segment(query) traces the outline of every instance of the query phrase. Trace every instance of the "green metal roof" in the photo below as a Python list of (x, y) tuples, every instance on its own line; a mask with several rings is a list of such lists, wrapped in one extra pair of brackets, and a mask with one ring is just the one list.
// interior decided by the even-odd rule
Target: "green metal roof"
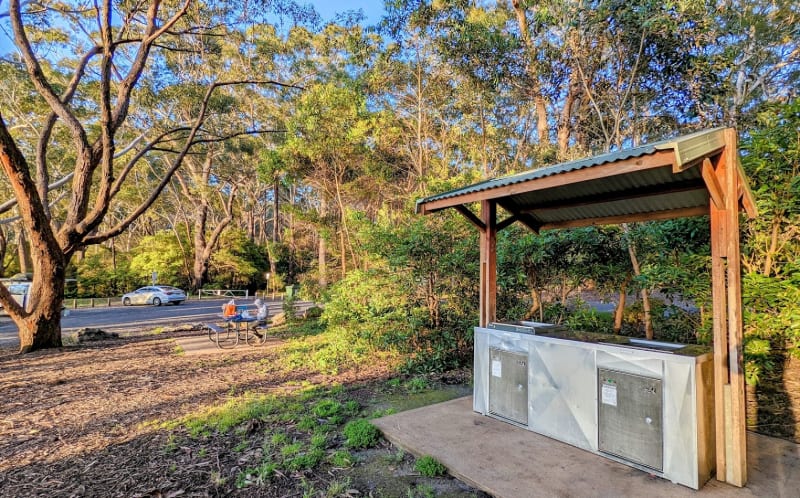
[[(489, 180), (421, 199), (417, 203), (417, 212), (427, 213), (452, 207), (458, 208), (474, 222), (481, 223), (477, 218), (464, 210), (463, 205), (484, 200), (495, 202), (517, 220), (535, 230), (653, 219), (663, 219), (708, 213), (710, 193), (703, 177), (702, 159), (717, 156), (726, 146), (724, 128), (716, 128), (619, 151)], [(746, 181), (742, 176), (746, 206), (752, 217), (756, 211)]]
[(678, 164), (683, 164), (693, 160), (712, 150), (718, 150), (724, 145), (722, 134), (723, 128), (715, 128), (688, 135), (647, 144), (637, 147), (559, 164), (543, 168), (488, 180), (464, 187), (424, 198), (417, 201), (417, 206), (437, 200), (462, 196), (471, 193), (484, 191), (577, 170), (579, 170), (653, 154), (660, 150), (672, 149), (683, 154), (676, 153)]

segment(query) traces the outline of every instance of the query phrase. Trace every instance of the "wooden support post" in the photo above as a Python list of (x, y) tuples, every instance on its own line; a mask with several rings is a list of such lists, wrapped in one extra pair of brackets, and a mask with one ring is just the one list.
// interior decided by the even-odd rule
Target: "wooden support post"
[(480, 231), (480, 326), (484, 327), (496, 320), (496, 290), (497, 286), (496, 243), (497, 224), (496, 219), (496, 205), (495, 201), (483, 200), (481, 204), (481, 220), (485, 228)]
[[(707, 183), (718, 183), (720, 192), (710, 201), (711, 233), (713, 330), (714, 340), (714, 363), (717, 479), (740, 487), (746, 485), (746, 439), (743, 356), (743, 344), (739, 234), (739, 202), (737, 193), (740, 186), (737, 165), (738, 155), (735, 130), (729, 129), (725, 131), (726, 146), (718, 160), (711, 180), (708, 169), (705, 174)], [(724, 200), (724, 206), (720, 206), (720, 200)]]
[(738, 199), (739, 179), (737, 168), (738, 155), (736, 131), (729, 127), (725, 132), (725, 180), (724, 184), (726, 207), (726, 227), (725, 234), (727, 249), (727, 313), (728, 353), (731, 400), (731, 444), (732, 450), (727, 462), (727, 482), (736, 486), (744, 486), (747, 481), (746, 456), (746, 412), (743, 352), (743, 319), (742, 315), (739, 222), (739, 203)]
[(725, 405), (726, 388), (729, 384), (727, 330), (727, 303), (725, 264), (725, 221), (724, 212), (716, 207), (713, 201), (710, 200), (712, 277), (712, 311), (714, 371), (716, 464), (716, 470), (717, 480), (726, 481), (726, 470), (727, 466), (726, 453), (726, 414)]

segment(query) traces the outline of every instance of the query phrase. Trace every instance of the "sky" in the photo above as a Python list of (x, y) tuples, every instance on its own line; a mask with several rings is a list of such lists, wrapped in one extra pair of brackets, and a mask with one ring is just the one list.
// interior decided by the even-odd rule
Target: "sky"
[(353, 10), (362, 10), (366, 17), (366, 24), (377, 24), (384, 13), (384, 0), (307, 0), (306, 3), (313, 5), (324, 21), (332, 20), (336, 14)]
[[(369, 25), (373, 25), (378, 23), (385, 12), (383, 0), (305, 0), (305, 2), (301, 0), (297, 3), (304, 3), (312, 5), (322, 18), (323, 22), (333, 20), (337, 14), (349, 11), (356, 11), (361, 10), (366, 17), (365, 24)], [(11, 50), (13, 46), (10, 37), (10, 29), (8, 29), (8, 22), (3, 22), (0, 29), (0, 54), (4, 54)], [(6, 1), (0, 0), (0, 11), (8, 9)]]

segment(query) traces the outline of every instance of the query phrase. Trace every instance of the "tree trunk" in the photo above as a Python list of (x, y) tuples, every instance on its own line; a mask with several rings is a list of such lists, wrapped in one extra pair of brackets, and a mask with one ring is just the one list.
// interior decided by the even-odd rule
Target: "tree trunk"
[(191, 286), (194, 291), (201, 289), (204, 284), (208, 281), (209, 265), (208, 259), (196, 253), (195, 256), (192, 270), (191, 281)]
[(62, 347), (60, 321), (65, 289), (66, 263), (54, 239), (44, 239), (31, 245), (33, 264), (33, 278), (27, 298), (25, 309), (15, 310), (12, 306), (7, 311), (19, 329), (20, 353), (24, 353), (45, 348)]
[(339, 233), (339, 241), (341, 257), (341, 278), (345, 278), (347, 273), (347, 265), (346, 248), (344, 227), (343, 226)]
[(274, 184), (274, 189), (273, 196), (274, 194), (273, 205), (273, 213), (272, 240), (273, 244), (277, 243), (279, 239), (280, 224), (279, 211), (279, 205), (280, 183), (277, 179)]
[[(32, 285), (27, 308), (31, 310), (29, 316), (19, 319), (12, 316), (19, 329), (20, 353), (25, 353), (36, 350), (62, 346), (60, 319), (64, 299), (65, 277), (64, 265), (52, 260), (47, 262), (43, 261), (35, 271), (34, 281)], [(37, 274), (45, 276), (39, 278)]]
[(766, 253), (763, 271), (763, 275), (767, 276), (771, 276), (774, 256), (778, 251), (778, 242), (781, 223), (779, 216), (775, 216), (772, 223), (772, 227), (770, 235), (770, 243)]
[(26, 237), (25, 230), (22, 226), (20, 226), (17, 239), (18, 240), (18, 244), (19, 272), (23, 274), (31, 273), (32, 264), (29, 245)]
[(0, 277), (5, 277), (5, 259), (7, 247), (7, 240), (5, 230), (0, 226)]
[(619, 291), (619, 297), (618, 302), (615, 308), (613, 330), (615, 334), (620, 334), (624, 315), (625, 304), (626, 305), (627, 288), (630, 281), (630, 276), (621, 284)]
[[(327, 243), (321, 230), (318, 230), (318, 283), (321, 290), (327, 287), (327, 262), (326, 257), (327, 247)], [(326, 202), (322, 199), (320, 202), (320, 218), (324, 219), (327, 209)]]
[(512, 6), (515, 13), (522, 40), (526, 47), (527, 51), (526, 71), (531, 81), (530, 94), (533, 100), (537, 117), (537, 132), (540, 146), (551, 145), (549, 133), (549, 128), (547, 102), (541, 87), (539, 77), (535, 65), (536, 50), (528, 28), (527, 15), (526, 9), (520, 0), (512, 0)]
[(327, 286), (327, 265), (326, 258), (327, 246), (325, 238), (320, 233), (318, 236), (319, 240), (318, 245), (318, 283), (320, 288), (323, 289)]
[[(645, 332), (645, 339), (652, 340), (654, 336), (651, 313), (651, 307), (649, 297), (649, 293), (647, 289), (642, 289), (641, 293), (643, 305)], [(628, 250), (634, 273), (637, 276), (641, 275), (640, 265), (638, 259), (634, 243), (632, 241), (628, 241)], [(624, 226), (623, 230), (627, 231), (627, 227)]]

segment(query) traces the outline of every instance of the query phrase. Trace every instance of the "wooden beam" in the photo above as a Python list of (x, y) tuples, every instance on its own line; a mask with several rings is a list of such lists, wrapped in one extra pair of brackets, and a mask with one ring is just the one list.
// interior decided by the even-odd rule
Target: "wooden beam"
[(678, 218), (705, 215), (709, 213), (708, 206), (700, 206), (698, 207), (684, 208), (626, 215), (570, 220), (559, 222), (545, 223), (540, 226), (541, 230), (550, 229), (558, 229), (617, 224)]
[(511, 225), (515, 222), (518, 221), (518, 217), (516, 214), (512, 214), (512, 215), (497, 223), (497, 230), (498, 232), (506, 228)]
[(420, 212), (425, 214), (457, 205), (486, 200), (493, 200), (513, 195), (546, 189), (650, 169), (664, 167), (672, 167), (674, 156), (673, 150), (662, 150), (649, 155), (631, 158), (597, 166), (588, 167), (524, 181), (515, 184), (499, 186), (494, 188), (487, 186), (486, 190), (476, 191), (419, 204)]
[(486, 226), (469, 208), (462, 204), (452, 206), (469, 221), (475, 225), (479, 230), (484, 230)]
[(706, 158), (703, 160), (702, 171), (702, 176), (711, 198), (716, 208), (721, 210), (725, 208), (725, 196), (710, 159)]
[(480, 317), (479, 324), (483, 327), (496, 320), (496, 300), (497, 278), (496, 251), (496, 204), (492, 201), (481, 201), (481, 218), (486, 228), (480, 232)]
[(535, 233), (539, 233), (542, 225), (529, 214), (518, 214), (518, 221), (524, 225), (530, 230)]
[(731, 451), (727, 460), (727, 482), (736, 486), (743, 487), (747, 481), (746, 454), (746, 411), (743, 351), (743, 325), (741, 291), (741, 270), (739, 230), (739, 202), (737, 193), (742, 179), (738, 170), (737, 136), (735, 129), (729, 128), (725, 130), (725, 180), (724, 185), (726, 201), (726, 228), (725, 233), (727, 253), (727, 313), (728, 355), (730, 380), (731, 432), (729, 436)]
[(737, 170), (739, 181), (739, 189), (742, 201), (741, 200), (742, 206), (750, 219), (753, 219), (759, 215), (754, 196), (748, 182), (739, 158), (737, 153), (736, 162)]
[(506, 227), (506, 221), (509, 225), (516, 221), (522, 224), (534, 233), (539, 233), (541, 225), (534, 217), (529, 214), (519, 212), (513, 207), (508, 204), (510, 204), (507, 199), (503, 200), (498, 200), (496, 203), (511, 215), (498, 225), (498, 231)]

